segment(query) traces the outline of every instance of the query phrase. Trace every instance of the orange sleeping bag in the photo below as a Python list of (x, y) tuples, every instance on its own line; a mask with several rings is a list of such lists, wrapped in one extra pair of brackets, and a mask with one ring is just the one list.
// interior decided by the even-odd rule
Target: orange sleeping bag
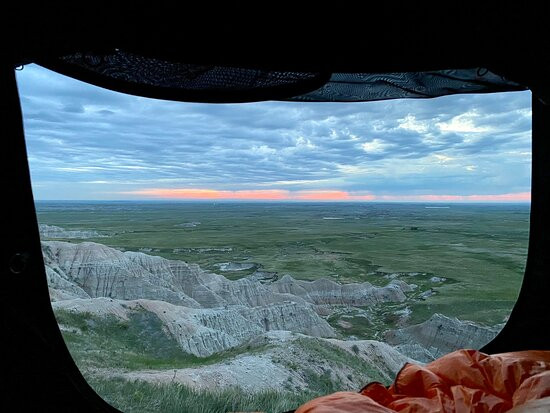
[(393, 384), (388, 389), (379, 383), (371, 383), (363, 388), (360, 393), (348, 392), (339, 392), (311, 400), (297, 409), (295, 413), (363, 413), (367, 412), (382, 413), (405, 412), (409, 413), (444, 412), (550, 412), (550, 351), (524, 351), (489, 355), (473, 350), (458, 350), (423, 366), (407, 363), (398, 374)]

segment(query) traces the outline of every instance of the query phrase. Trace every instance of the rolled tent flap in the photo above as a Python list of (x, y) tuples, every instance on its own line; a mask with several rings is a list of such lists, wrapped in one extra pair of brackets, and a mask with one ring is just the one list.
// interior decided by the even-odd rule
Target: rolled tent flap
[(60, 73), (94, 85), (125, 93), (154, 98), (182, 101), (216, 103), (230, 103), (272, 100), (328, 102), (355, 102), (402, 98), (428, 98), (461, 93), (486, 93), (522, 90), (527, 88), (483, 68), (449, 69), (417, 72), (373, 73), (335, 73), (324, 71), (277, 70), (253, 65), (193, 64), (176, 61), (168, 57), (148, 56), (118, 49), (99, 52), (77, 52), (36, 62)]

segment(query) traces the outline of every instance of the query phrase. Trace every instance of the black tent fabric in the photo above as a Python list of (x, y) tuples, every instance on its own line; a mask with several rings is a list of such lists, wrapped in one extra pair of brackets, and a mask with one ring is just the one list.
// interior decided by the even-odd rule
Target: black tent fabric
[(307, 101), (332, 101), (349, 102), (370, 101), (403, 98), (430, 98), (447, 95), (463, 93), (489, 93), (527, 89), (523, 86), (508, 80), (483, 68), (472, 68), (470, 69), (446, 70), (418, 72), (372, 74), (368, 73), (334, 73), (322, 87), (314, 91), (293, 98), (290, 100)]
[(246, 102), (264, 100), (276, 100), (330, 102), (355, 102), (402, 98), (429, 98), (458, 93), (489, 93), (527, 89), (523, 86), (483, 68), (477, 68), (395, 73), (327, 73), (319, 71), (297, 71), (271, 70), (258, 67), (241, 67), (225, 65), (192, 64), (166, 60), (115, 49), (105, 53), (74, 53), (39, 63), (58, 72), (95, 85), (122, 92), (149, 97), (185, 101), (218, 103), (231, 102)]

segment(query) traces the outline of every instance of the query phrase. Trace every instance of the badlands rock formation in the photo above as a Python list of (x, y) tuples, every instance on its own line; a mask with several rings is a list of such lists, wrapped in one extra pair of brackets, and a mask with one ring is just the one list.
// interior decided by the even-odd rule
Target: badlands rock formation
[[(287, 331), (271, 331), (255, 338), (251, 345), (269, 344), (265, 351), (240, 355), (224, 362), (192, 368), (161, 370), (141, 370), (127, 371), (119, 370), (97, 371), (98, 374), (120, 377), (130, 380), (143, 380), (156, 383), (180, 383), (194, 388), (218, 390), (222, 388), (238, 386), (247, 391), (257, 391), (270, 389), (279, 391), (283, 389), (295, 391), (307, 389), (311, 384), (308, 375), (315, 374), (322, 376), (330, 372), (331, 381), (338, 384), (338, 389), (356, 391), (370, 381), (380, 381), (389, 384), (405, 363), (412, 361), (387, 344), (371, 340), (347, 341), (332, 339), (313, 339), (304, 335)], [(340, 356), (348, 358), (348, 363), (336, 363), (332, 360), (326, 360), (308, 346), (320, 347), (331, 353), (338, 352)]]
[[(387, 332), (386, 343), (366, 340), (343, 340), (321, 315), (329, 315), (339, 308), (368, 308), (383, 303), (399, 303), (405, 301), (412, 286), (393, 277), (383, 288), (368, 283), (341, 284), (325, 278), (312, 281), (296, 280), (287, 274), (278, 280), (275, 274), (260, 271), (235, 281), (202, 269), (197, 265), (136, 252), (124, 252), (96, 243), (88, 242), (74, 243), (47, 240), (42, 246), (53, 309), (77, 313), (113, 317), (130, 322), (138, 312), (148, 312), (159, 320), (163, 332), (184, 352), (203, 357), (244, 346), (262, 349), (250, 354), (242, 354), (219, 363), (193, 368), (182, 369), (135, 371), (97, 370), (98, 374), (160, 382), (174, 381), (200, 387), (240, 386), (249, 390), (288, 387), (292, 389), (307, 389), (310, 374), (320, 377), (330, 372), (330, 379), (344, 389), (356, 390), (368, 380), (390, 381), (405, 362), (415, 360), (428, 361), (459, 348), (479, 348), (496, 334), (496, 330), (436, 314), (424, 323)], [(70, 326), (60, 326), (67, 331), (75, 330)]]
[[(243, 278), (232, 282), (221, 275), (202, 270), (199, 266), (181, 261), (174, 261), (138, 252), (122, 252), (104, 245), (90, 242), (74, 243), (56, 241), (42, 242), (45, 263), (52, 273), (51, 278), (56, 284), (50, 286), (83, 297), (82, 290), (90, 297), (108, 297), (129, 300), (144, 298), (164, 301), (174, 304), (197, 308), (211, 308), (229, 305), (241, 305), (253, 307), (290, 301), (303, 305), (312, 304), (333, 304), (366, 305), (382, 302), (399, 302), (405, 299), (405, 292), (411, 288), (405, 283), (394, 279), (386, 287), (376, 287), (369, 283), (342, 285), (329, 280), (302, 281), (286, 276), (272, 283), (263, 284), (252, 278)], [(65, 281), (73, 285), (74, 289), (69, 288)]]
[(54, 310), (60, 309), (81, 313), (89, 313), (97, 315), (112, 315), (126, 321), (132, 312), (147, 311), (157, 315), (168, 333), (179, 345), (182, 350), (200, 357), (203, 357), (241, 345), (253, 338), (271, 330), (282, 330), (303, 333), (310, 336), (333, 337), (335, 333), (328, 323), (317, 315), (311, 308), (291, 302), (280, 303), (252, 308), (239, 305), (226, 308), (206, 309), (191, 308), (175, 305), (166, 302), (142, 299), (138, 300), (123, 300), (104, 298), (95, 298), (91, 299), (75, 299), (59, 301), (52, 303)]
[(67, 230), (57, 226), (44, 224), (39, 224), (39, 231), (41, 238), (45, 238), (54, 239), (58, 238), (69, 239), (79, 239), (96, 238), (105, 237), (108, 235), (101, 234), (94, 230)]
[(380, 302), (404, 300), (408, 285), (395, 279), (384, 287), (376, 287), (368, 283), (342, 285), (329, 280), (299, 281), (287, 276), (277, 281), (263, 284), (251, 277), (232, 281), (220, 275), (202, 270), (199, 266), (136, 252), (122, 252), (104, 245), (90, 242), (74, 243), (50, 241), (42, 244), (51, 295), (55, 308), (81, 312), (113, 314), (122, 317), (128, 311), (141, 309), (152, 312), (162, 321), (169, 333), (184, 351), (199, 356), (206, 356), (238, 346), (267, 331), (286, 330), (321, 337), (335, 337), (335, 330), (314, 311), (320, 305), (366, 305)]
[(479, 349), (495, 337), (500, 329), (493, 327), (485, 327), (469, 321), (463, 321), (436, 313), (423, 323), (388, 332), (385, 336), (385, 341), (395, 346), (402, 353), (417, 360), (427, 362), (435, 359), (447, 353), (460, 349)]
[(270, 285), (274, 291), (300, 297), (309, 302), (315, 304), (349, 305), (354, 306), (368, 306), (383, 302), (401, 302), (405, 300), (405, 293), (412, 290), (410, 286), (404, 282), (399, 280), (392, 280), (386, 287), (375, 287), (368, 283), (358, 283), (340, 284), (328, 279), (323, 278), (313, 281), (309, 281), (297, 280), (286, 274), (279, 280)]

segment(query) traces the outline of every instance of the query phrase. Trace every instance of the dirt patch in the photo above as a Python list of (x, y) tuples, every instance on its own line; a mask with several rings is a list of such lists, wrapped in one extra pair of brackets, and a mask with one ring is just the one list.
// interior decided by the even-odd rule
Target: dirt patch
[(337, 324), (341, 327), (345, 329), (349, 329), (353, 327), (352, 323), (340, 319), (340, 320), (337, 321)]

